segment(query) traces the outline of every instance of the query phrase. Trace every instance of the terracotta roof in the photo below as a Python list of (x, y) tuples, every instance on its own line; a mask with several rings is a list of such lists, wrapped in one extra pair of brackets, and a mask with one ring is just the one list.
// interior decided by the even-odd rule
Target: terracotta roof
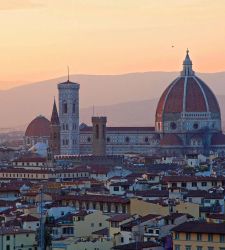
[(156, 122), (163, 122), (164, 115), (170, 113), (193, 112), (211, 112), (220, 114), (220, 109), (217, 100), (215, 96), (209, 87), (200, 79), (194, 75), (190, 76), (182, 76), (175, 79), (166, 89), (163, 93), (159, 100), (156, 111)]
[(157, 243), (148, 241), (146, 242), (137, 242), (121, 245), (116, 246), (111, 249), (120, 250), (142, 250), (156, 247), (157, 248), (161, 246)]
[(24, 222), (34, 222), (39, 221), (39, 219), (29, 214), (25, 214), (27, 215), (20, 216), (20, 219)]
[(0, 169), (0, 173), (20, 173), (35, 174), (53, 174), (54, 172), (50, 170), (35, 170), (31, 169), (15, 168), (11, 168), (13, 167), (5, 169)]
[(169, 191), (167, 190), (145, 190), (143, 191), (137, 191), (133, 193), (137, 196), (146, 197), (169, 197)]
[(33, 234), (37, 232), (34, 231), (21, 229), (10, 227), (1, 227), (0, 230), (0, 235), (4, 235), (15, 234), (26, 234), (33, 233)]
[(125, 223), (121, 225), (121, 228), (126, 228), (127, 230), (127, 228), (131, 229), (133, 227), (142, 223), (156, 218), (161, 217), (161, 215), (151, 214), (147, 214), (149, 215), (146, 215), (142, 217), (142, 216), (129, 222)]
[(126, 214), (118, 214), (114, 215), (110, 218), (109, 217), (108, 221), (118, 222), (121, 222), (128, 219), (129, 217), (130, 219), (130, 216)]
[(183, 107), (183, 103), (184, 85), (184, 78), (181, 78), (177, 80), (175, 84), (171, 86), (169, 93), (166, 100), (164, 104), (164, 112), (169, 113), (178, 113), (182, 112)]
[(74, 216), (78, 217), (76, 216), (83, 216), (81, 217), (88, 215), (88, 211), (84, 210), (80, 210), (80, 211), (74, 214)]
[(47, 119), (43, 116), (39, 116), (32, 120), (31, 122), (28, 126), (25, 133), (25, 136), (30, 137), (42, 137), (42, 136), (46, 137), (50, 136), (50, 123), (48, 119)]
[(213, 135), (211, 139), (211, 145), (225, 145), (225, 135), (221, 133), (217, 133)]
[(163, 117), (163, 113), (165, 100), (170, 90), (170, 89), (174, 83), (176, 81), (174, 80), (165, 90), (162, 94), (159, 100), (156, 111), (155, 120), (158, 122), (162, 121)]
[(4, 227), (2, 226), (7, 227), (9, 228), (10, 227), (17, 228), (15, 227), (20, 228), (21, 228), (22, 224), (21, 226), (21, 221), (17, 219), (13, 219), (15, 220), (10, 220), (6, 222), (1, 226)]
[(186, 222), (172, 229), (175, 232), (180, 232), (197, 233), (204, 233), (221, 234), (225, 234), (225, 227), (223, 223), (219, 224), (220, 223), (213, 223), (194, 221), (189, 221), (191, 222)]
[(204, 94), (196, 81), (196, 79), (192, 78), (188, 78), (186, 93), (186, 112), (207, 112), (207, 106), (205, 101)]
[(179, 165), (173, 163), (171, 164), (162, 163), (158, 164), (151, 164), (147, 166), (148, 171), (151, 172), (157, 173), (161, 172), (165, 172), (166, 170), (166, 172), (170, 171), (174, 170), (172, 171), (176, 171), (180, 168)]
[[(138, 133), (145, 132), (153, 132), (155, 131), (155, 127), (107, 127), (106, 130), (108, 132), (136, 132), (134, 133), (140, 132)], [(92, 132), (92, 126), (86, 126), (82, 128), (81, 127), (80, 132)]]
[(162, 179), (162, 180), (164, 183), (171, 182), (188, 182), (205, 181), (225, 181), (225, 177), (221, 176), (216, 177), (210, 176), (185, 176), (176, 175), (172, 176), (164, 176)]
[(40, 157), (34, 157), (28, 156), (30, 157), (26, 156), (23, 156), (13, 161), (14, 162), (46, 162), (47, 160), (46, 158)]
[(209, 106), (209, 108), (210, 112), (219, 113), (220, 113), (220, 108), (217, 100), (214, 94), (211, 89), (210, 89), (208, 85), (207, 85), (198, 77), (196, 77), (196, 78), (200, 84), (202, 88), (203, 89), (207, 99)]
[(194, 218), (192, 216), (184, 213), (172, 213), (168, 215), (163, 218), (168, 220), (169, 219), (173, 220), (179, 218), (180, 217), (187, 216), (189, 218)]
[(200, 197), (208, 199), (224, 199), (224, 194), (222, 193), (210, 193), (204, 190), (189, 190), (187, 194), (187, 197)]
[(179, 146), (183, 145), (182, 140), (175, 134), (171, 134), (171, 133), (169, 134), (165, 134), (161, 140), (160, 143), (161, 146), (169, 146), (173, 145), (174, 146)]
[(82, 195), (70, 195), (58, 196), (56, 199), (56, 201), (76, 201), (88, 201), (97, 202), (101, 202), (112, 203), (110, 202), (117, 203), (121, 203), (125, 204), (129, 203), (129, 199), (124, 198), (117, 196), (101, 195), (97, 195), (86, 194)]
[(92, 174), (101, 174), (106, 175), (111, 169), (111, 168), (104, 166), (106, 167), (100, 166), (91, 166), (89, 171), (91, 175)]

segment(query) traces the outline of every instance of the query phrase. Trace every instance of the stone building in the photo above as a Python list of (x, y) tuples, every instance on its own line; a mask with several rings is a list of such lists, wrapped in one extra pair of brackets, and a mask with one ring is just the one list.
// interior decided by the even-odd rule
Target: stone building
[[(221, 127), (221, 117), (220, 108), (216, 98), (211, 90), (200, 78), (196, 76), (192, 68), (192, 62), (189, 56), (188, 49), (183, 65), (183, 69), (180, 74), (166, 89), (161, 96), (157, 106), (155, 118), (155, 127), (106, 127), (106, 154), (140, 153), (148, 155), (183, 155), (189, 153), (199, 153), (208, 154), (212, 151), (221, 153), (225, 153), (225, 136), (222, 132)], [(80, 152), (84, 154), (91, 153), (92, 138), (92, 128), (87, 126), (83, 126), (80, 130)]]
[(72, 82), (68, 80), (68, 81), (58, 84), (59, 98), (59, 109), (60, 131), (60, 141), (61, 139), (60, 148), (60, 154), (79, 154), (79, 126), (79, 84)]
[[(88, 126), (84, 124), (79, 126), (79, 84), (68, 81), (58, 84), (59, 96), (60, 143), (60, 154), (69, 155), (79, 154), (84, 155), (93, 154), (98, 155), (102, 154), (111, 155), (122, 155), (128, 153), (140, 153), (146, 155), (167, 155), (171, 156), (189, 154), (203, 154), (207, 155), (211, 152), (217, 152), (221, 154), (225, 154), (225, 136), (222, 132), (220, 107), (215, 96), (212, 91), (195, 73), (192, 68), (192, 62), (189, 55), (189, 51), (187, 51), (186, 56), (183, 62), (183, 69), (178, 77), (170, 83), (161, 96), (158, 103), (155, 118), (155, 127), (106, 127), (106, 118), (92, 118), (93, 126)], [(26, 134), (30, 136), (25, 138), (31, 142), (38, 135), (36, 132), (32, 135), (29, 125)], [(99, 133), (104, 134), (102, 138), (98, 137)], [(45, 128), (46, 131), (50, 130)]]
[(98, 155), (102, 156), (106, 154), (106, 124), (107, 118), (105, 117), (92, 117), (92, 125), (93, 123), (92, 130), (93, 128), (92, 134), (93, 132), (92, 141), (92, 151), (93, 155)]

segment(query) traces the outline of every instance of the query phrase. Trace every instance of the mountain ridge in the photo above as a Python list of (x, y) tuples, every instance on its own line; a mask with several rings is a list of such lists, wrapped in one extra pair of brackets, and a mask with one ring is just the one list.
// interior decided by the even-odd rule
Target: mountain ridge
[[(87, 122), (91, 120), (93, 105), (95, 106), (96, 114), (107, 114), (109, 120), (113, 125), (120, 124), (130, 125), (135, 124), (154, 124), (154, 114), (157, 101), (166, 87), (180, 73), (174, 72), (152, 71), (154, 72), (147, 72), (129, 73), (117, 75), (93, 75), (89, 74), (71, 75), (70, 80), (80, 83), (80, 99), (81, 121)], [(45, 115), (48, 119), (50, 117), (54, 96), (58, 96), (57, 89), (57, 83), (65, 81), (66, 77), (59, 77), (48, 80), (24, 85), (10, 89), (0, 91), (0, 128), (7, 127), (16, 127), (22, 124), (26, 125), (39, 114)], [(197, 75), (204, 80), (216, 95), (224, 96), (219, 98), (221, 109), (222, 118), (224, 116), (225, 105), (223, 103), (225, 99), (225, 72), (220, 72), (216, 73), (198, 73)], [(124, 107), (129, 105), (133, 106), (131, 110)], [(134, 102), (144, 102), (144, 105), (140, 103), (140, 105)], [(118, 104), (123, 106), (123, 108), (119, 108)]]

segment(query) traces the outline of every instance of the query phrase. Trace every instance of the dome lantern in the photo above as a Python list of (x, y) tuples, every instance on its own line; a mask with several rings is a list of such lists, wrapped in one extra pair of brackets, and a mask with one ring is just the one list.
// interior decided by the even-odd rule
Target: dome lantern
[(181, 76), (192, 76), (194, 75), (194, 71), (192, 69), (192, 62), (189, 56), (189, 51), (187, 48), (186, 55), (186, 56), (183, 62), (183, 71), (181, 71)]

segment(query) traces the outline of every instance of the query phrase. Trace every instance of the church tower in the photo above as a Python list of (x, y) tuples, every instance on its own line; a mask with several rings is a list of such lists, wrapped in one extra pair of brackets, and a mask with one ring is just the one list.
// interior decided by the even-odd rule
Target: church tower
[(99, 156), (103, 156), (106, 155), (106, 128), (107, 118), (105, 117), (92, 117), (93, 131), (93, 132), (92, 151), (93, 155)]
[(68, 81), (58, 84), (59, 98), (59, 110), (60, 132), (60, 154), (68, 155), (79, 154), (79, 91), (80, 85), (76, 83), (70, 81), (68, 75)]
[(54, 100), (53, 108), (52, 112), (50, 124), (50, 143), (49, 143), (51, 155), (59, 155), (60, 153), (60, 125), (57, 108), (56, 106), (55, 99)]

